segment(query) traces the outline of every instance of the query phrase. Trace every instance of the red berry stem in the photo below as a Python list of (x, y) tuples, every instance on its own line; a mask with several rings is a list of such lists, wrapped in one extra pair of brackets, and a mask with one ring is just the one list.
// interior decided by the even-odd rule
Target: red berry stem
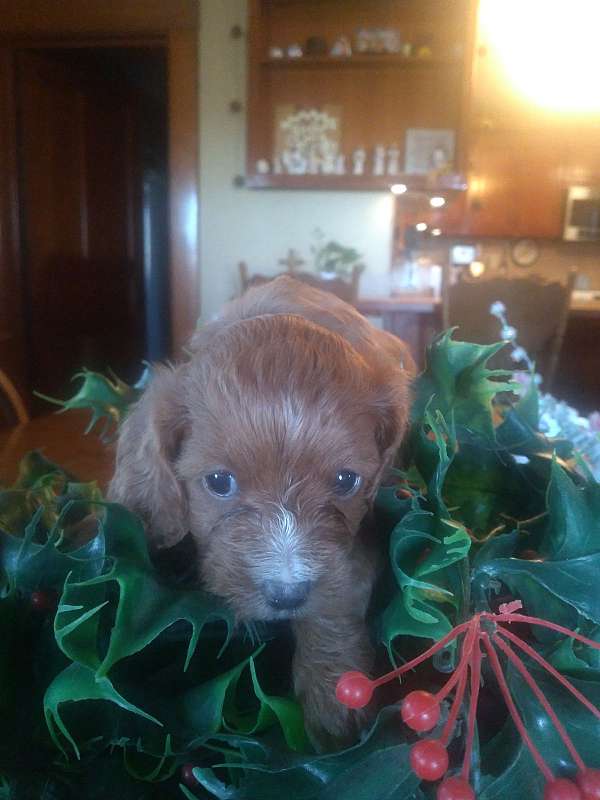
[(595, 716), (600, 720), (600, 710), (593, 704), (564, 676), (555, 669), (551, 664), (532, 648), (513, 633), (503, 628), (498, 628), (496, 633), (508, 639), (539, 664), (567, 689)]
[(462, 771), (462, 775), (463, 779), (468, 780), (469, 776), (473, 745), (477, 707), (480, 689), (481, 673), (480, 631), (478, 629), (472, 652), (470, 663), (470, 675), (471, 675), (467, 733)]
[(470, 620), (457, 626), (426, 651), (420, 655), (396, 669), (388, 673), (373, 681), (374, 687), (382, 685), (412, 669), (428, 659), (434, 654), (440, 650), (462, 633), (474, 622)]
[(459, 664), (448, 681), (444, 685), (435, 695), (437, 701), (440, 702), (450, 693), (468, 667), (473, 648), (474, 642), (479, 633), (479, 618), (476, 616), (471, 620), (468, 632), (464, 640)]
[(571, 755), (578, 769), (583, 772), (585, 765), (564, 727), (558, 718), (546, 696), (537, 684), (522, 661), (507, 643), (502, 640), (499, 636), (495, 635), (492, 639), (493, 643), (502, 651), (520, 673), (550, 718), (567, 749)]
[(553, 781), (554, 775), (535, 746), (528, 733), (516, 707), (505, 679), (502, 670), (497, 654), (489, 639), (487, 633), (482, 633), (481, 637), (488, 653), (491, 665), (506, 705), (512, 717), (514, 723), (523, 740), (530, 751), (533, 758), (547, 782)]
[(468, 670), (464, 670), (460, 678), (452, 704), (450, 712), (439, 740), (445, 745), (447, 745), (455, 725), (461, 707), (465, 692), (468, 674)]
[(494, 614), (490, 612), (482, 612), (481, 617), (490, 618), (495, 622), (518, 622), (531, 624), (548, 628), (561, 633), (569, 637), (577, 640), (595, 649), (600, 650), (600, 643), (592, 640), (582, 635), (555, 623), (535, 617), (514, 613), (498, 614)]

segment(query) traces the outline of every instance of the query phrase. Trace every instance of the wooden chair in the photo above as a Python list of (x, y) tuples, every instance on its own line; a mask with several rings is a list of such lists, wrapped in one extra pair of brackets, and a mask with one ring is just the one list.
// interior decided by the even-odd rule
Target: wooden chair
[(24, 402), (15, 386), (6, 373), (0, 368), (0, 427), (7, 427), (16, 424), (23, 424), (29, 422), (29, 416)]
[[(444, 273), (442, 295), (443, 327), (459, 326), (457, 337), (462, 340), (485, 344), (499, 341), (501, 337), (499, 323), (489, 310), (493, 301), (501, 301), (506, 306), (508, 323), (517, 329), (519, 342), (536, 363), (536, 369), (543, 377), (545, 390), (550, 391), (556, 372), (568, 317), (571, 295), (576, 275), (575, 271), (570, 271), (566, 283), (545, 280), (542, 276), (531, 276), (515, 278), (498, 277), (476, 280), (461, 280), (450, 286), (450, 271), (453, 267), (447, 267)], [(491, 362), (494, 367), (515, 369), (508, 350), (497, 354)]]
[[(364, 269), (364, 265), (355, 265), (349, 280), (340, 277), (336, 277), (331, 279), (323, 277), (317, 273), (313, 273), (301, 271), (295, 271), (279, 274), (288, 274), (296, 280), (310, 285), (318, 289), (332, 293), (351, 305), (355, 305), (357, 301), (360, 276)], [(239, 266), (242, 294), (251, 287), (263, 284), (278, 276), (266, 276), (258, 273), (253, 275), (249, 274), (246, 262), (240, 262)]]

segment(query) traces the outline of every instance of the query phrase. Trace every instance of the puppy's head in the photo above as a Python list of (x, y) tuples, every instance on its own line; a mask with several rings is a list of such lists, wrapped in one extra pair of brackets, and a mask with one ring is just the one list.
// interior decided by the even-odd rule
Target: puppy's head
[(309, 614), (321, 604), (335, 602), (336, 592), (348, 584), (357, 531), (404, 430), (408, 404), (405, 372), (387, 359), (366, 359), (341, 336), (295, 315), (266, 316), (237, 321), (200, 345), (190, 362), (176, 372), (158, 373), (153, 388), (133, 411), (124, 425), (119, 443), (116, 472), (110, 494), (146, 517), (151, 538), (160, 545), (170, 544), (190, 530), (197, 541), (204, 587), (227, 600), (241, 619), (272, 619)]

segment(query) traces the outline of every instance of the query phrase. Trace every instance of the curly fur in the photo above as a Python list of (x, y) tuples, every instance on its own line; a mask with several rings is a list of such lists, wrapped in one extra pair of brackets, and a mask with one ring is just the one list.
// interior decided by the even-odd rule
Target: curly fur
[[(377, 570), (378, 545), (366, 521), (376, 490), (402, 439), (407, 420), (413, 362), (403, 342), (371, 326), (361, 315), (337, 298), (284, 277), (252, 290), (226, 307), (221, 317), (193, 335), (190, 360), (174, 368), (158, 368), (152, 383), (122, 426), (110, 496), (143, 516), (152, 547), (170, 547), (189, 531), (196, 540), (202, 584), (228, 602), (240, 621), (290, 618), (295, 633), (294, 684), (303, 704), (307, 725), (316, 740), (352, 738), (361, 719), (339, 705), (333, 694), (338, 675), (349, 669), (369, 671), (373, 654), (364, 620)], [(306, 581), (311, 584), (306, 603), (293, 611), (275, 610), (266, 602), (265, 585), (274, 580), (285, 584)], [(217, 498), (207, 491), (202, 476), (222, 468), (235, 474), (239, 489), (232, 498)], [(363, 478), (357, 494), (344, 498), (332, 490), (339, 469), (352, 469)]]

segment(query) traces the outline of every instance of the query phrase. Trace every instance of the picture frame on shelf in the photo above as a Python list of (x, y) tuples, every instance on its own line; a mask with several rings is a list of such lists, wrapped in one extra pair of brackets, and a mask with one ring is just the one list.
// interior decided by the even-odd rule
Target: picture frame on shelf
[(281, 163), (283, 173), (294, 175), (324, 175), (345, 174), (345, 163), (340, 151), (341, 142), (342, 110), (340, 106), (327, 104), (320, 107), (305, 107), (292, 104), (283, 104), (275, 107), (274, 122), (274, 161)]
[(454, 129), (443, 129), (409, 128), (406, 132), (405, 157), (405, 173), (415, 175), (427, 175), (433, 173), (443, 173), (451, 170), (454, 162), (455, 154), (455, 143), (456, 135)]

